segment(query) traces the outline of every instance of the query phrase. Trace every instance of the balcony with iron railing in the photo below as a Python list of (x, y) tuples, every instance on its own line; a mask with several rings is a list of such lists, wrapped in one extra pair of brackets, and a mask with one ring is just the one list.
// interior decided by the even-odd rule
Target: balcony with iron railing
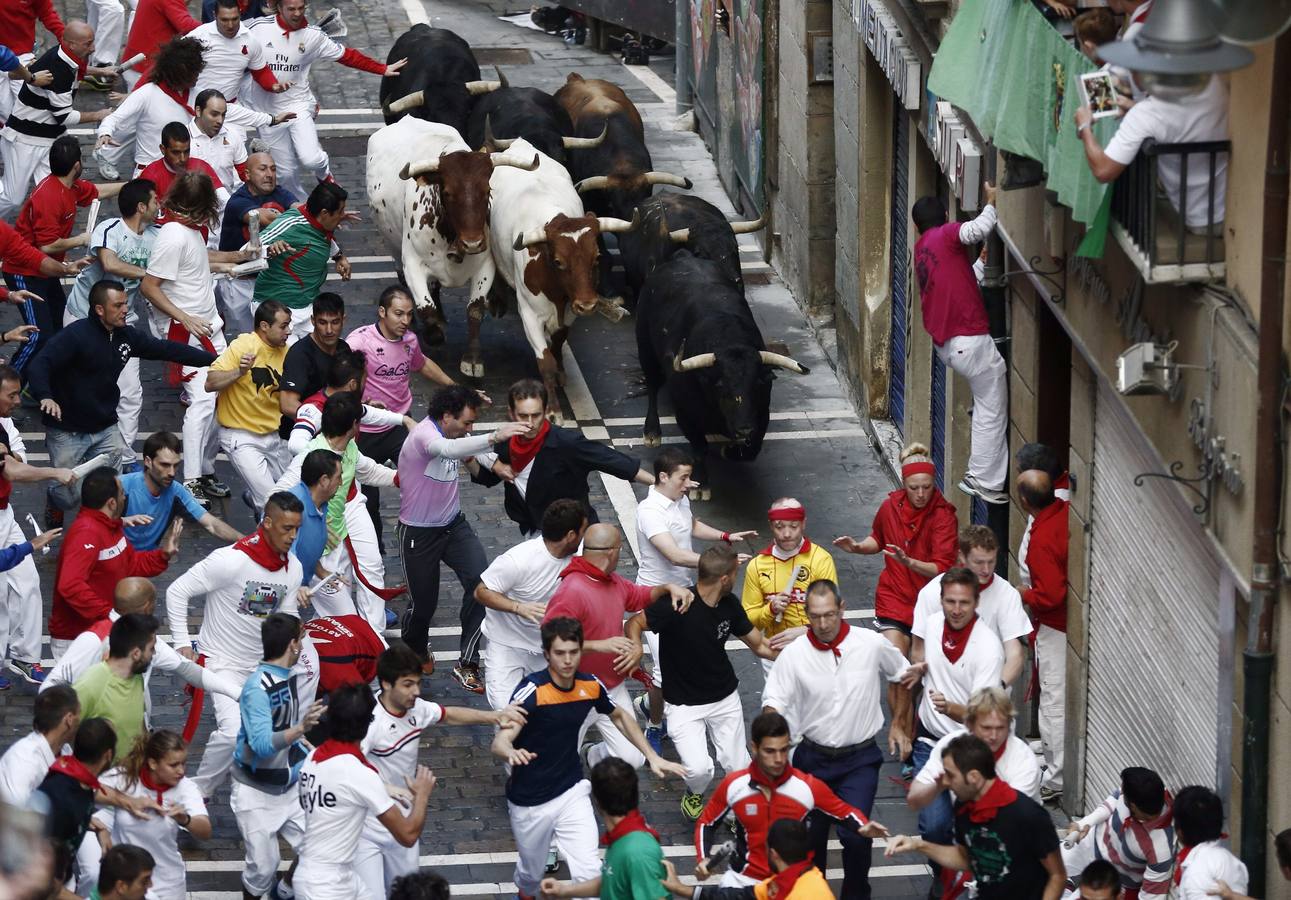
[[(1147, 283), (1174, 283), (1221, 280), (1225, 274), (1225, 252), (1223, 232), (1223, 182), (1216, 179), (1217, 167), (1225, 162), (1231, 146), (1229, 141), (1164, 144), (1147, 139), (1136, 157), (1112, 185), (1111, 229), (1119, 244), (1140, 271)], [(1171, 167), (1178, 165), (1178, 187), (1175, 197), (1168, 196), (1160, 178), (1162, 162)], [(1179, 210), (1203, 201), (1204, 217), (1189, 224)]]

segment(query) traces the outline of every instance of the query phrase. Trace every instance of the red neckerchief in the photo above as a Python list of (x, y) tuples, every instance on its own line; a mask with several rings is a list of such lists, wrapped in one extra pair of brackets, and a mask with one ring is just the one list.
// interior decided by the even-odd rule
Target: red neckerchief
[(903, 527), (902, 536), (907, 544), (920, 530), (928, 514), (934, 506), (936, 495), (930, 496), (929, 501), (921, 508), (915, 508), (904, 489), (889, 494), (894, 503), (898, 517)]
[(170, 788), (156, 783), (147, 769), (146, 764), (139, 770), (139, 782), (146, 788), (156, 794), (156, 800), (159, 805), (164, 804), (163, 796)]
[(1002, 779), (997, 777), (993, 781), (991, 787), (975, 800), (965, 804), (961, 807), (961, 811), (968, 815), (970, 821), (978, 824), (988, 822), (994, 819), (999, 809), (1012, 803), (1017, 799), (1018, 793)]
[(996, 576), (993, 571), (987, 582), (983, 583), (979, 583), (979, 595), (989, 589), (993, 583)]
[(159, 90), (181, 107), (191, 116), (195, 116), (195, 111), (189, 104), (186, 97), (182, 97), (170, 87), (158, 81), (154, 83)]
[(72, 778), (78, 782), (95, 791), (100, 790), (100, 781), (83, 763), (70, 754), (58, 758), (50, 767), (49, 771), (62, 773)]
[(70, 51), (66, 44), (60, 41), (59, 46), (61, 51), (77, 65), (77, 79), (80, 80), (85, 77), (87, 69), (87, 61), (78, 57)]
[(254, 533), (239, 540), (233, 546), (244, 553), (253, 561), (269, 571), (277, 571), (288, 567), (288, 556), (284, 554), (278, 554), (271, 548), (263, 532), (263, 528), (259, 527)]
[(998, 763), (1005, 753), (1008, 746), (1008, 737), (997, 750), (993, 751), (993, 755), (996, 762)]
[(583, 556), (574, 556), (560, 574), (561, 578), (578, 573), (583, 574), (595, 581), (608, 584), (612, 581), (611, 576), (586, 560)]
[[(804, 536), (801, 546), (796, 555), (803, 555), (809, 553), (812, 547), (810, 541)], [(774, 542), (762, 550), (759, 555), (768, 556), (773, 556)]]
[(626, 814), (615, 827), (602, 836), (601, 841), (602, 846), (609, 846), (619, 839), (632, 832), (646, 832), (661, 842), (660, 836), (647, 822), (638, 809), (633, 809)]
[(771, 898), (784, 898), (789, 896), (799, 878), (813, 866), (813, 853), (809, 851), (805, 859), (799, 862), (789, 865), (784, 869), (772, 876), (769, 880), (767, 896)]
[(790, 778), (792, 774), (792, 767), (787, 765), (779, 777), (774, 779), (762, 770), (755, 762), (747, 768), (749, 779), (754, 786), (764, 787), (773, 792)]
[[(284, 37), (288, 37), (292, 32), (294, 30), (301, 30), (299, 29), (291, 29), (283, 20), (280, 13), (275, 15), (275, 19), (278, 27), (282, 29)], [(308, 22), (302, 18), (302, 22), (301, 29), (302, 29), (308, 26)]]
[(204, 242), (209, 239), (209, 227), (206, 225), (197, 225), (190, 219), (166, 209), (159, 216), (157, 223), (159, 227), (168, 223), (177, 223), (199, 232), (202, 236)]
[[(177, 387), (193, 378), (196, 374), (196, 369), (188, 375), (183, 374), (183, 364), (176, 362), (167, 362), (165, 376), (167, 385), (171, 387)], [(171, 320), (167, 335), (167, 340), (184, 345), (188, 344), (192, 336), (182, 324), (176, 320)], [(209, 353), (216, 354), (215, 347), (208, 336), (198, 336), (201, 347)]]
[(367, 760), (357, 743), (343, 742), (333, 739), (327, 739), (314, 752), (314, 762), (320, 763), (334, 757), (349, 755), (354, 757), (363, 765), (375, 772), (376, 768)]
[(979, 617), (975, 614), (969, 623), (961, 629), (953, 629), (950, 625), (949, 620), (944, 620), (941, 642), (942, 651), (951, 664), (957, 663), (962, 656), (970, 639), (974, 627)]
[(812, 646), (821, 651), (832, 651), (835, 658), (841, 658), (841, 652), (838, 648), (847, 636), (850, 630), (850, 626), (845, 620), (840, 626), (839, 632), (831, 642), (827, 643), (821, 641), (809, 627), (806, 633), (808, 638)]
[(311, 215), (306, 206), (300, 205), (299, 210), (303, 217), (308, 223), (319, 231), (330, 241), (333, 239), (333, 232), (326, 229), (321, 224), (315, 217)]
[(544, 418), (543, 422), (536, 436), (531, 440), (526, 440), (520, 436), (513, 436), (509, 443), (511, 470), (517, 474), (528, 466), (542, 448), (550, 429), (550, 421)]

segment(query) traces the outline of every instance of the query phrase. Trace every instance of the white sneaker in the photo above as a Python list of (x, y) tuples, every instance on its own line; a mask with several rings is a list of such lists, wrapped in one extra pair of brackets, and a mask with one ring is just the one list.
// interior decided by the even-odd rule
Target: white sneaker
[(112, 182), (120, 180), (120, 176), (119, 171), (113, 163), (103, 154), (101, 150), (94, 150), (93, 155), (98, 164), (99, 174), (107, 181)]
[(1003, 505), (1009, 503), (1009, 496), (1007, 492), (983, 487), (972, 475), (965, 475), (957, 485), (958, 489), (968, 495), (977, 497), (990, 504)]

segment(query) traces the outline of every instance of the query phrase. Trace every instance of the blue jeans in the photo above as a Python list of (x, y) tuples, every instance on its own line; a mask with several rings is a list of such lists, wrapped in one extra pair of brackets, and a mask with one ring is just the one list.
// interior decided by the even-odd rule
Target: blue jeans
[[(112, 457), (107, 464), (119, 470), (125, 448), (118, 425), (114, 423), (106, 428), (92, 433), (66, 431), (52, 427), (47, 429), (46, 442), (50, 457), (50, 466), (58, 468), (70, 468), (88, 460), (101, 453), (108, 453)], [(80, 482), (74, 482), (70, 487), (54, 484), (47, 489), (48, 502), (66, 511), (79, 507)]]
[[(954, 844), (954, 818), (953, 805), (950, 792), (946, 790), (940, 793), (933, 802), (918, 812), (918, 827), (920, 835), (928, 842), (946, 845)], [(914, 742), (912, 753), (914, 770), (916, 777), (927, 762), (933, 746), (920, 738)]]
[[(794, 752), (793, 765), (822, 781), (843, 801), (859, 809), (869, 817), (876, 794), (880, 769), (883, 760), (882, 752), (874, 743), (840, 758), (827, 756), (804, 742)], [(872, 840), (861, 836), (849, 828), (837, 827), (838, 835), (842, 845), (844, 876), (840, 897), (844, 900), (869, 900), (871, 895), (868, 874), (871, 864)], [(832, 818), (817, 811), (809, 815), (808, 821), (815, 864), (823, 873), (827, 868), (827, 848)]]

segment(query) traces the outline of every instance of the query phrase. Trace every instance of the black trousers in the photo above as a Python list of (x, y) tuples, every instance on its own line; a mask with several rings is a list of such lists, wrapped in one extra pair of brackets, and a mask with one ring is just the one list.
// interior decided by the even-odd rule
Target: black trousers
[[(408, 431), (402, 424), (383, 432), (369, 433), (360, 432), (356, 442), (360, 451), (381, 465), (389, 459), (397, 463), (403, 442), (408, 436)], [(360, 485), (365, 498), (366, 506), (377, 536), (380, 551), (384, 556), (383, 526), (380, 513), (380, 490), (377, 486)]]
[(488, 562), (483, 546), (464, 515), (459, 512), (455, 520), (446, 526), (434, 527), (411, 526), (401, 523), (397, 529), (401, 558), (411, 598), (411, 606), (403, 623), (402, 638), (419, 656), (428, 657), (428, 631), (439, 602), (441, 562), (452, 569), (463, 588), (460, 617), (461, 628), (460, 661), (462, 665), (478, 665), (480, 640), (485, 608), (474, 599), (474, 593)]
[(21, 373), (25, 384), (26, 371), (32, 360), (63, 326), (63, 319), (66, 303), (66, 296), (60, 279), (56, 277), (29, 276), (4, 273), (4, 281), (10, 290), (28, 290), (43, 298), (43, 302), (26, 301), (20, 305), (20, 310), (24, 324), (35, 325), (40, 329), (29, 338), (12, 360), (11, 365)]
[[(798, 744), (793, 756), (793, 766), (822, 780), (838, 797), (869, 816), (876, 796), (880, 770), (883, 760), (882, 751), (871, 741), (868, 746), (839, 757), (826, 756), (805, 742)], [(868, 877), (871, 864), (872, 839), (862, 837), (852, 830), (838, 826), (834, 820), (817, 810), (809, 814), (807, 821), (816, 865), (823, 873), (827, 868), (827, 848), (831, 829), (836, 830), (842, 845), (844, 878), (840, 895), (841, 900), (869, 900), (871, 893)]]

